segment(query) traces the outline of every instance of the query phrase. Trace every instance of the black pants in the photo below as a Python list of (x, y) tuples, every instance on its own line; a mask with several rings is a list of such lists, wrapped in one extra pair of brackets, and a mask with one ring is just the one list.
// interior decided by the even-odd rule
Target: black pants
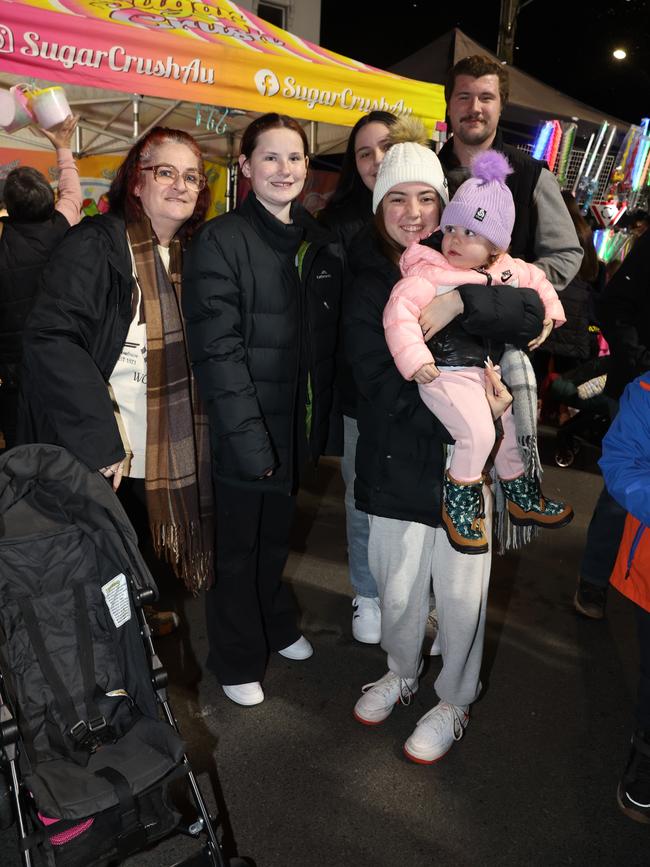
[(638, 696), (636, 715), (638, 728), (650, 734), (650, 613), (639, 606), (635, 606), (637, 615), (637, 620), (640, 656), (640, 670)]
[(216, 521), (217, 531), (215, 584), (205, 595), (209, 645), (208, 666), (216, 675), (221, 684), (239, 684), (262, 680), (270, 651), (283, 649), (301, 637), (297, 622), (297, 610), (291, 591), (281, 581), (289, 550), (289, 536), (295, 510), (295, 497), (276, 493), (257, 493), (219, 482), (216, 494)]
[(5, 449), (9, 449), (15, 446), (17, 442), (17, 421), (18, 399), (18, 390), (9, 388), (5, 384), (4, 388), (0, 387), (0, 431), (2, 431), (5, 442)]

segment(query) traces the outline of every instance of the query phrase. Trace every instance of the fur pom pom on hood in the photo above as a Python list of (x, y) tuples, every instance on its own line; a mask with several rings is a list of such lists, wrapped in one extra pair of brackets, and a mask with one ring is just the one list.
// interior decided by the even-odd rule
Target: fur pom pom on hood
[(472, 177), (484, 182), (496, 181), (500, 183), (505, 183), (506, 177), (513, 172), (512, 168), (506, 157), (501, 153), (495, 150), (488, 150), (478, 154), (472, 161), (470, 167)]

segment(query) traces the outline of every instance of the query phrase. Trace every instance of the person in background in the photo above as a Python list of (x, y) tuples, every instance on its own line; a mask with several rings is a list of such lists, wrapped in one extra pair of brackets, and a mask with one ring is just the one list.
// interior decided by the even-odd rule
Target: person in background
[[(625, 387), (634, 379), (650, 369), (650, 233), (646, 232), (637, 241), (614, 276), (606, 285), (597, 308), (601, 327), (610, 349), (610, 355), (604, 394), (609, 399), (610, 417), (614, 417), (618, 408), (618, 402)], [(592, 620), (602, 620), (605, 614), (608, 584), (625, 524), (625, 511), (604, 486), (597, 502), (588, 528), (585, 548), (583, 553), (577, 587), (574, 596), (574, 606), (577, 613)]]
[[(92, 469), (100, 470), (118, 492), (142, 543), (149, 540), (157, 557), (148, 564), (159, 572), (159, 558), (167, 562), (189, 590), (196, 592), (212, 583), (213, 505), (207, 424), (200, 408), (188, 362), (180, 308), (182, 248), (204, 218), (211, 200), (199, 147), (193, 137), (179, 130), (155, 126), (130, 149), (110, 186), (108, 214), (86, 218), (62, 240), (52, 255), (26, 326), (21, 400), (23, 441), (61, 444)], [(164, 635), (178, 622), (175, 612), (151, 612), (154, 631)]]
[(594, 245), (592, 230), (582, 214), (572, 193), (564, 190), (561, 194), (573, 222), (584, 255), (578, 272), (562, 291), (561, 298), (567, 320), (563, 328), (552, 332), (545, 343), (533, 356), (533, 363), (539, 383), (543, 380), (549, 370), (550, 361), (553, 357), (553, 372), (561, 374), (597, 355), (598, 347), (596, 332), (590, 330), (597, 322), (596, 307), (605, 285), (605, 266), (599, 262)]
[(16, 444), (16, 430), (23, 329), (37, 291), (40, 276), (51, 254), (71, 227), (79, 223), (82, 195), (77, 167), (70, 147), (78, 118), (71, 116), (51, 130), (39, 130), (55, 147), (58, 172), (58, 195), (56, 199), (48, 179), (35, 168), (24, 166), (13, 169), (7, 176), (1, 196), (8, 214), (0, 219), (0, 429), (3, 433), (7, 449)]
[(645, 210), (640, 208), (633, 211), (627, 215), (626, 225), (631, 234), (638, 238), (646, 232), (650, 226), (650, 214)]
[[(341, 471), (345, 487), (346, 532), (347, 533), (349, 578), (354, 594), (353, 603), (352, 634), (356, 641), (368, 644), (378, 644), (381, 637), (381, 614), (376, 583), (368, 564), (368, 541), (369, 527), (367, 514), (356, 509), (354, 499), (355, 461), (358, 430), (356, 417), (357, 393), (352, 371), (346, 362), (341, 340), (338, 358), (335, 396), (343, 423), (343, 454), (341, 462)], [(376, 181), (377, 173), (387, 147), (387, 135), (397, 118), (388, 112), (374, 111), (360, 118), (351, 131), (344, 156), (338, 185), (331, 199), (319, 216), (319, 220), (329, 228), (335, 231), (345, 257), (344, 292), (352, 278), (347, 262), (348, 251), (356, 234), (372, 220), (372, 194)]]
[(217, 512), (216, 581), (206, 597), (209, 650), (208, 663), (229, 699), (243, 706), (264, 701), (262, 683), (270, 650), (292, 660), (306, 660), (314, 650), (299, 630), (294, 596), (282, 581), (301, 472), (306, 461), (316, 462), (328, 439), (338, 327), (341, 278), (341, 258), (329, 235), (297, 201), (308, 173), (308, 143), (301, 124), (287, 116), (269, 112), (253, 121), (243, 133), (239, 166), (252, 185), (242, 206), (207, 223), (199, 232), (186, 256), (183, 305), (190, 357), (209, 420)]
[[(395, 137), (381, 165), (372, 197), (376, 220), (358, 235), (349, 254), (355, 278), (344, 309), (345, 349), (359, 389), (355, 495), (357, 508), (370, 515), (369, 564), (378, 585), (382, 612), (382, 647), (387, 653), (388, 672), (364, 688), (354, 710), (355, 719), (366, 725), (382, 724), (399, 704), (407, 705), (418, 688), (425, 628), (429, 612), (432, 583), (436, 602), (443, 667), (434, 685), (440, 701), (422, 717), (404, 746), (407, 758), (427, 765), (438, 760), (461, 738), (469, 721), (469, 707), (481, 691), (480, 677), (490, 566), (490, 552), (468, 557), (452, 548), (440, 523), (447, 432), (421, 401), (416, 383), (405, 381), (396, 368), (383, 334), (382, 315), (394, 284), (400, 279), (399, 260), (407, 246), (432, 236), (440, 221), (441, 206), (447, 203), (446, 182), (437, 156), (427, 147)], [(542, 332), (543, 308), (535, 291), (504, 286), (462, 286), (434, 299), (429, 305), (438, 330), (456, 318), (470, 335), (509, 341), (523, 347)], [(510, 400), (502, 386), (497, 384), (501, 413)], [(491, 500), (485, 490), (487, 527), (491, 518)], [(429, 243), (440, 244), (434, 235)]]
[(617, 801), (622, 811), (630, 818), (650, 825), (650, 529), (650, 400), (650, 373), (647, 372), (626, 387), (620, 402), (619, 411), (603, 441), (603, 452), (600, 465), (609, 494), (627, 514), (623, 534), (611, 577), (612, 586), (633, 602), (637, 622), (640, 656), (639, 684), (631, 751), (617, 791)]

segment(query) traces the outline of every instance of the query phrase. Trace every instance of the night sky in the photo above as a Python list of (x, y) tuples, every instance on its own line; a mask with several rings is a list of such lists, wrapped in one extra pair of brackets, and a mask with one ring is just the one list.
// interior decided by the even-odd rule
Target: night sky
[[(583, 102), (633, 123), (650, 114), (650, 0), (593, 0), (589, 3), (576, 0), (532, 0), (519, 13), (516, 34), (515, 66)], [(440, 3), (433, 0), (363, 0), (344, 3), (339, 0), (322, 0), (321, 43), (324, 47), (381, 68), (386, 68), (423, 47), (455, 26), (491, 51), (496, 51), (500, 5), (499, 0), (476, 4)], [(611, 57), (612, 49), (621, 46), (627, 51), (628, 59), (619, 63)]]

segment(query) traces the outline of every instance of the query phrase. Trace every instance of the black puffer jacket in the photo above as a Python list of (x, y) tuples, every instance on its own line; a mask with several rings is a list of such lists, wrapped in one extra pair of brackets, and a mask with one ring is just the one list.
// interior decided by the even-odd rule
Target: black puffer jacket
[[(400, 277), (399, 269), (382, 255), (376, 234), (370, 229), (357, 237), (350, 254), (356, 278), (344, 310), (345, 347), (359, 389), (358, 420), (360, 435), (357, 447), (355, 496), (357, 508), (374, 515), (437, 526), (440, 521), (441, 493), (444, 465), (443, 442), (451, 442), (447, 432), (420, 399), (416, 383), (404, 380), (396, 368), (385, 341), (382, 316), (392, 288)], [(458, 319), (467, 332), (524, 347), (541, 332), (544, 313), (540, 299), (534, 290), (499, 286), (490, 287), (469, 285), (458, 287), (466, 309)]]
[(611, 355), (605, 390), (607, 395), (615, 399), (619, 399), (626, 385), (638, 376), (650, 369), (650, 230), (637, 240), (621, 266), (606, 286), (597, 307), (603, 333), (610, 347)]
[[(368, 190), (368, 195), (363, 195), (361, 201), (327, 209), (319, 214), (319, 221), (336, 235), (343, 258), (343, 297), (354, 279), (348, 263), (349, 251), (357, 234), (372, 221), (372, 197)], [(352, 372), (343, 353), (343, 340), (340, 339), (337, 357), (336, 386), (336, 408), (341, 414), (356, 419), (357, 393)]]
[[(240, 208), (205, 224), (194, 239), (185, 259), (183, 308), (187, 326), (188, 347), (199, 389), (209, 416), (213, 462), (217, 478), (236, 485), (261, 491), (291, 491), (295, 488), (297, 455), (301, 437), (303, 388), (309, 371), (312, 394), (312, 412), (309, 450), (314, 461), (323, 451), (328, 434), (338, 325), (342, 262), (328, 235), (299, 204), (292, 207), (293, 224), (286, 226), (269, 214), (251, 193)], [(302, 236), (309, 245), (302, 260), (302, 280), (291, 256), (285, 256), (287, 242), (300, 228), (296, 250)], [(261, 479), (264, 473), (273, 467), (273, 476)]]
[(22, 352), (22, 338), (24, 326), (38, 289), (41, 273), (52, 252), (59, 245), (70, 226), (68, 221), (59, 211), (54, 211), (51, 217), (45, 221), (27, 223), (14, 221), (7, 217), (2, 219), (3, 229), (0, 241), (0, 378), (3, 388), (17, 389), (19, 382), (19, 369)]
[(125, 456), (107, 384), (125, 341), (131, 319), (132, 268), (123, 219), (108, 214), (86, 219), (69, 231), (52, 256), (27, 324), (24, 340), (24, 357), (18, 441), (51, 443), (63, 446), (92, 469), (109, 466)]

